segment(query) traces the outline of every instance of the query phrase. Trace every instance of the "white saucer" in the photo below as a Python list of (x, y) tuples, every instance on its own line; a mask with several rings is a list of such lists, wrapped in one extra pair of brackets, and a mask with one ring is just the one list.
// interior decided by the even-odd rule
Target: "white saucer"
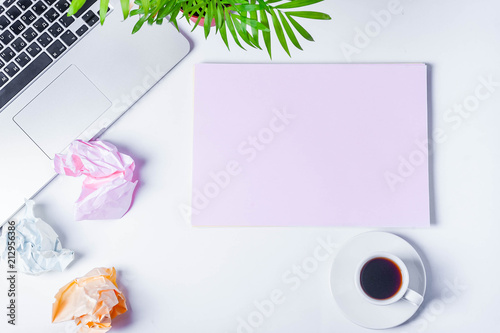
[(339, 251), (332, 266), (330, 281), (333, 295), (338, 305), (348, 319), (361, 326), (372, 329), (385, 329), (397, 326), (405, 322), (416, 313), (419, 307), (403, 299), (390, 305), (375, 305), (367, 301), (356, 288), (354, 276), (359, 262), (369, 254), (375, 252), (387, 252), (392, 253), (401, 259), (408, 268), (410, 279), (409, 288), (423, 295), (425, 294), (426, 284), (426, 277), (424, 265), (416, 250), (407, 242), (394, 234), (383, 232), (367, 232), (354, 237), (347, 242)]

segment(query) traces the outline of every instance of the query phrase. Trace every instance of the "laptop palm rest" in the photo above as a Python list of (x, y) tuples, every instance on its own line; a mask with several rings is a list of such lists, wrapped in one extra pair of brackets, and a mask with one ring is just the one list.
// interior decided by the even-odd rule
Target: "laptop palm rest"
[(71, 65), (13, 118), (16, 123), (51, 160), (55, 154), (60, 152), (82, 133), (101, 115), (113, 104), (75, 65)]

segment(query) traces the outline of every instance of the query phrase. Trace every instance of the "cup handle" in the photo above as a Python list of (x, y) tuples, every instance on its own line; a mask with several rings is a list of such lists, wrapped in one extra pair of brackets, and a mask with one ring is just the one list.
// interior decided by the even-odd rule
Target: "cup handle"
[(416, 292), (410, 289), (407, 289), (406, 293), (404, 294), (403, 298), (409, 302), (417, 306), (421, 306), (420, 305), (423, 301), (423, 296)]

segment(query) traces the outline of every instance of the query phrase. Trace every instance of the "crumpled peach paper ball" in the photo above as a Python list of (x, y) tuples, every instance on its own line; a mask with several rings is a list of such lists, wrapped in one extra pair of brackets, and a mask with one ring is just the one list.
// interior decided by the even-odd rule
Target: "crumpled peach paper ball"
[(78, 333), (95, 333), (107, 332), (111, 327), (111, 320), (117, 316), (127, 311), (126, 300), (123, 294), (118, 288), (116, 282), (116, 271), (114, 267), (111, 268), (96, 268), (92, 270), (83, 277), (75, 279), (60, 289), (55, 297), (56, 299), (53, 305), (52, 322), (56, 323), (70, 320), (74, 320), (78, 328)]

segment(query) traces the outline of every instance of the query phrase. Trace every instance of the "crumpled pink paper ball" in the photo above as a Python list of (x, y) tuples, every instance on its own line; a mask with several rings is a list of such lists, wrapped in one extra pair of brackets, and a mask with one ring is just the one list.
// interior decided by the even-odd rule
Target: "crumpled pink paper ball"
[(75, 205), (75, 220), (117, 219), (123, 217), (131, 205), (134, 191), (138, 181), (132, 182), (133, 173), (135, 168), (134, 160), (129, 156), (119, 152), (115, 146), (107, 142), (97, 140), (86, 142), (78, 140), (72, 142), (66, 153), (56, 155), (54, 159), (54, 168), (58, 174), (76, 177), (83, 175), (87, 177), (83, 181), (82, 191)]

